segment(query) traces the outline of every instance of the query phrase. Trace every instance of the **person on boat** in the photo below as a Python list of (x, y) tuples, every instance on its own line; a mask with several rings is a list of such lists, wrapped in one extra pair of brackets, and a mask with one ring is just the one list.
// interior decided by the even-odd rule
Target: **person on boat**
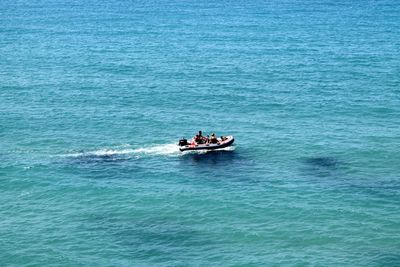
[(198, 135), (196, 135), (194, 139), (194, 141), (198, 144), (203, 144), (204, 143), (203, 138), (202, 136)]
[(205, 144), (209, 144), (210, 142), (210, 138), (208, 134), (205, 138)]
[(222, 142), (226, 140), (227, 138), (223, 136), (220, 137)]
[(211, 137), (210, 138), (210, 143), (213, 144), (217, 144), (218, 143), (218, 139), (216, 137), (215, 133), (212, 133)]
[(202, 135), (202, 131), (198, 131), (200, 132), (195, 136), (195, 142), (198, 144), (203, 144), (205, 143), (205, 139)]

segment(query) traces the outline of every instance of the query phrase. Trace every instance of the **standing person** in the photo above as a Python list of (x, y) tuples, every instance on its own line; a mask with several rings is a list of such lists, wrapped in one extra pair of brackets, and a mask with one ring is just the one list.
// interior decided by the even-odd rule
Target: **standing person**
[(194, 139), (197, 144), (203, 144), (204, 142), (204, 137), (202, 135), (202, 131), (198, 131), (200, 132), (196, 135)]
[(196, 138), (197, 140), (196, 139), (197, 144), (203, 144), (205, 143), (205, 139), (202, 135), (202, 131), (201, 130), (197, 133), (199, 134), (195, 136), (198, 138)]

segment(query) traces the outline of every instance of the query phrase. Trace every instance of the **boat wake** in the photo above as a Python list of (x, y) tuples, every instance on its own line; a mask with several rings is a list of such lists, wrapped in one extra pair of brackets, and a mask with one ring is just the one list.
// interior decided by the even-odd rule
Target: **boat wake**
[(71, 157), (86, 157), (84, 156), (91, 157), (110, 157), (120, 155), (124, 155), (133, 153), (134, 150), (132, 149), (120, 149), (122, 150), (114, 149), (98, 149), (100, 150), (89, 151), (85, 152), (85, 151), (74, 153), (67, 154), (64, 156)]
[[(96, 150), (88, 151), (82, 151), (65, 154), (63, 156), (70, 158), (80, 159), (103, 160), (119, 160), (135, 158), (139, 158), (147, 156), (164, 156), (175, 157), (190, 154), (204, 154), (214, 152), (212, 151), (187, 151), (183, 152), (179, 151), (179, 146), (174, 143), (170, 143), (166, 144), (161, 144), (148, 146), (144, 147), (134, 148), (130, 147), (130, 145), (125, 145), (121, 147), (111, 148), (104, 148)], [(232, 151), (236, 148), (233, 146), (228, 147), (214, 150), (215, 151)]]
[(174, 144), (165, 144), (161, 145), (157, 145), (148, 147), (138, 148), (133, 150), (133, 153), (139, 154), (158, 155), (171, 155), (169, 156), (179, 155), (180, 153), (178, 145)]
[(155, 145), (146, 147), (136, 148), (131, 148), (130, 145), (125, 145), (124, 147), (110, 148), (104, 148), (96, 150), (90, 151), (82, 151), (70, 153), (63, 155), (70, 158), (87, 158), (110, 159), (114, 158), (117, 159), (125, 158), (125, 159), (134, 157), (138, 158), (145, 155), (157, 155), (174, 156), (182, 154), (176, 144), (163, 144), (161, 145)]

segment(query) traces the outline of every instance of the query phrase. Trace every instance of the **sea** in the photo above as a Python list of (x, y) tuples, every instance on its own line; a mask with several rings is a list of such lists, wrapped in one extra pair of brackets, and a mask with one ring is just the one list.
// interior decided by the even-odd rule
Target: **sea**
[[(85, 1), (71, 0), (0, 0), (0, 266), (400, 266), (400, 6), (398, 0), (251, 0), (169, 0), (89, 0)], [(211, 152), (180, 152), (177, 145), (179, 138), (192, 138), (200, 130), (207, 134), (235, 136), (234, 146)]]

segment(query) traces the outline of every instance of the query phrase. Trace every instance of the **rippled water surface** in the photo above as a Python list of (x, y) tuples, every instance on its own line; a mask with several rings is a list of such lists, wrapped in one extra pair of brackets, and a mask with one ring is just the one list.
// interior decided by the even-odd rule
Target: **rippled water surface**
[[(318, 266), (400, 266), (400, 30), (400, 7), (396, 1), (146, 1), (4, 1), (0, 2), (0, 265), (5, 266), (214, 266), (218, 265), (263, 266), (275, 265)], [(208, 153), (181, 153), (175, 144), (181, 136), (189, 137), (201, 128), (205, 133), (232, 134), (236, 139), (234, 147)]]

